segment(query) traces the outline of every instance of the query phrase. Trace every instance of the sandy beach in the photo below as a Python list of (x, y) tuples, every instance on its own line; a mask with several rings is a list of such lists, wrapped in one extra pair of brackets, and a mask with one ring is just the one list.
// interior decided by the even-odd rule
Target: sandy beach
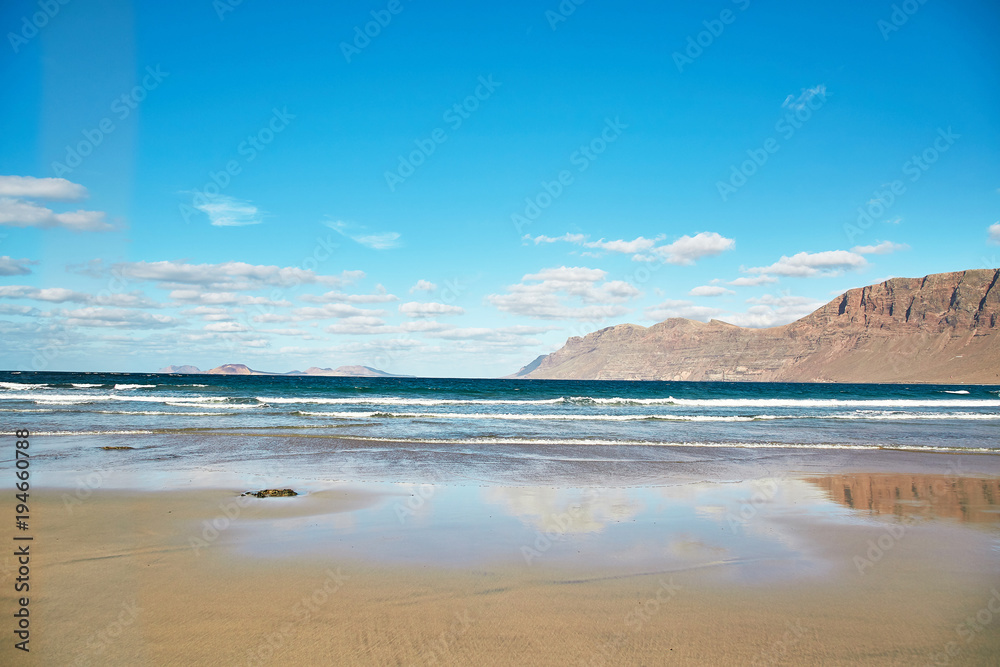
[[(9, 639), (1, 648), (4, 664), (348, 664), (580, 664), (993, 664), (1000, 651), (1000, 483), (992, 456), (905, 456), (896, 472), (772, 470), (766, 477), (706, 480), (668, 479), (658, 486), (604, 487), (346, 483), (286, 480), (304, 494), (294, 498), (250, 498), (239, 494), (253, 489), (176, 480), (172, 489), (45, 487), (32, 495), (36, 539), (31, 543), (31, 653), (15, 652)], [(14, 608), (11, 580), (17, 566), (9, 553), (3, 558), (5, 608)], [(962, 475), (931, 474), (913, 468), (940, 469), (946, 458), (962, 458)]]

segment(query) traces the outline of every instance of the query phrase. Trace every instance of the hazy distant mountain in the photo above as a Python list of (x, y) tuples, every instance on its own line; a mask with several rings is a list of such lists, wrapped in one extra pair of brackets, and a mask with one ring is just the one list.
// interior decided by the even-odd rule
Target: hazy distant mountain
[(721, 380), (811, 382), (926, 382), (1000, 384), (1000, 268), (928, 275), (922, 279), (894, 278), (876, 285), (851, 290), (804, 318), (787, 325), (763, 329), (742, 328), (716, 320), (704, 323), (675, 317), (647, 328), (629, 323), (569, 339), (563, 348), (528, 364), (512, 377), (525, 378), (636, 380)]
[[(345, 377), (414, 377), (406, 375), (394, 375), (371, 367), (354, 365), (350, 366), (341, 366), (335, 369), (327, 368), (311, 367), (304, 372), (296, 370), (282, 373), (260, 371), (252, 369), (243, 364), (225, 364), (204, 372), (208, 374), (225, 375), (253, 375), (316, 376)], [(170, 368), (194, 368), (192, 367), (177, 367), (171, 366)], [(164, 370), (160, 372), (182, 372)], [(201, 372), (196, 370), (186, 372)]]
[(171, 365), (157, 371), (159, 373), (188, 374), (200, 374), (205, 372), (192, 365)]

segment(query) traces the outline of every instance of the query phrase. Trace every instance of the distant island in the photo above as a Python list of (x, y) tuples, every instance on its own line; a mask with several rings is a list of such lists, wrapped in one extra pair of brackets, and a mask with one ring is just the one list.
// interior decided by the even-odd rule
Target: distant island
[(254, 370), (243, 364), (225, 364), (206, 371), (190, 365), (173, 365), (160, 369), (157, 373), (176, 374), (246, 375), (291, 376), (318, 376), (341, 377), (415, 377), (408, 375), (395, 375), (371, 367), (356, 365), (341, 366), (335, 369), (327, 368), (311, 367), (304, 371), (295, 370), (283, 373)]
[(984, 269), (928, 275), (922, 278), (893, 278), (879, 284), (850, 290), (809, 315), (787, 325), (761, 329), (744, 328), (716, 320), (706, 323), (675, 317), (649, 327), (623, 324), (571, 339), (558, 351), (539, 357), (508, 378), (535, 379), (810, 382), (1000, 384), (1000, 269)]

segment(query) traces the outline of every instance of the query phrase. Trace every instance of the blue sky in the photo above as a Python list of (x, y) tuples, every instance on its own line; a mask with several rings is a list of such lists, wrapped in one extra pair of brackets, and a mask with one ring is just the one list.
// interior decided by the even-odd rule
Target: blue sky
[(509, 373), (574, 336), (625, 321), (647, 325), (675, 316), (761, 327), (788, 323), (848, 289), (895, 277), (996, 266), (1000, 231), (1000, 7), (991, 2), (844, 2), (795, 6), (746, 0), (700, 3), (567, 1), (490, 3), (416, 2), (297, 3), (293, 8), (255, 0), (154, 3), (16, 1), (0, 8), (0, 73), (5, 87), (0, 164), (0, 367), (13, 370), (155, 370), (168, 364), (246, 363), (263, 371), (362, 363), (398, 373), (443, 376), (495, 376)]

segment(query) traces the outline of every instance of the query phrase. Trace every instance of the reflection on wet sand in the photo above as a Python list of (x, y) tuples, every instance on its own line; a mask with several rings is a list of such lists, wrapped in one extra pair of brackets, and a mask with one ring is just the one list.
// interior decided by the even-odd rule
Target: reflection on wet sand
[(861, 473), (806, 478), (806, 480), (827, 492), (833, 500), (852, 509), (879, 515), (895, 515), (901, 518), (915, 516), (930, 518), (946, 518), (973, 523), (1000, 523), (1000, 479), (929, 475), (873, 474)]
[(636, 498), (632, 497), (623, 489), (565, 489), (494, 487), (484, 493), (485, 501), (503, 508), (507, 515), (518, 518), (523, 522), (544, 532), (569, 533), (599, 533), (610, 523), (630, 520), (643, 510), (644, 504)]

